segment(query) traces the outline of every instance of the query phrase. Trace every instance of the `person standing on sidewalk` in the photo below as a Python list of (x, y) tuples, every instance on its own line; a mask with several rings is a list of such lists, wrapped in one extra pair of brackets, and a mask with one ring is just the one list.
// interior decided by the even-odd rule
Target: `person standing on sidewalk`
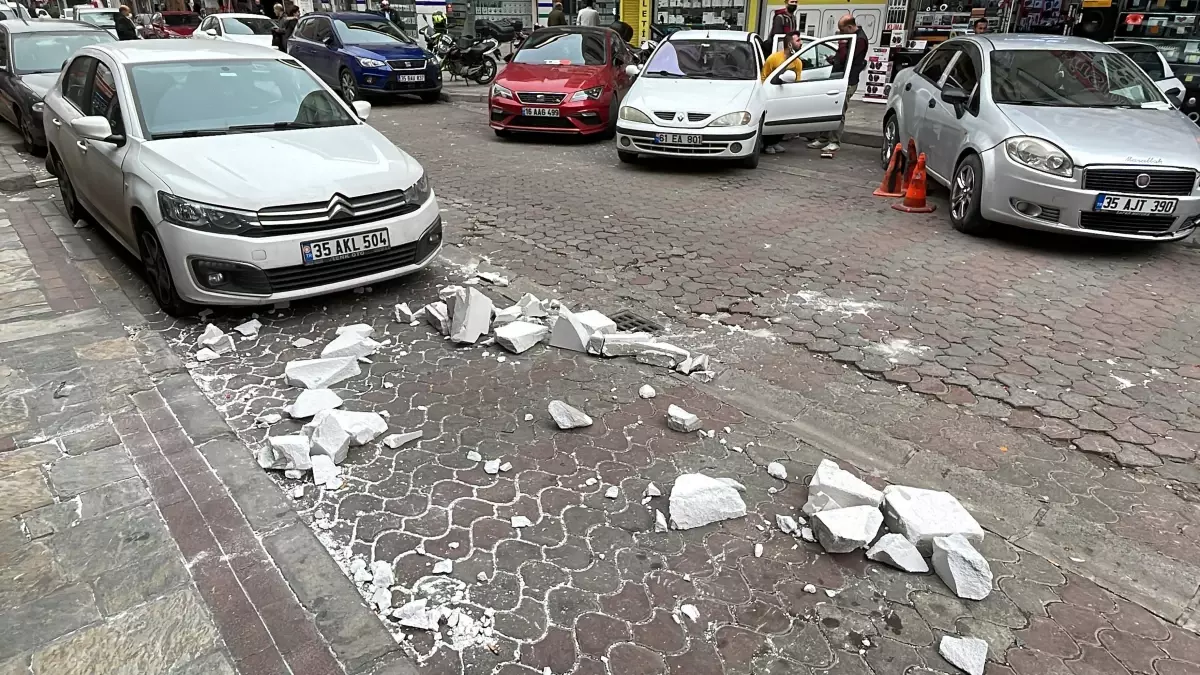
[(115, 20), (115, 27), (118, 40), (124, 41), (138, 39), (138, 33), (137, 28), (130, 16), (130, 11), (129, 7), (125, 5), (121, 5), (119, 9), (119, 13)]
[(559, 26), (563, 26), (567, 25), (567, 21), (566, 16), (563, 10), (563, 6), (561, 2), (556, 2), (553, 6), (552, 10), (547, 17), (547, 27)]
[(798, 5), (798, 0), (788, 0), (786, 6), (774, 12), (770, 31), (767, 38), (767, 50), (773, 49), (775, 35), (785, 35), (793, 31), (797, 30), (797, 25), (795, 15)]
[(577, 21), (579, 26), (586, 26), (599, 27), (599, 13), (594, 7), (594, 0), (584, 0), (584, 7), (578, 13)]
[(842, 118), (837, 130), (822, 135), (808, 144), (809, 149), (822, 149), (823, 155), (832, 156), (839, 148), (845, 124), (845, 117), (851, 97), (857, 90), (861, 73), (866, 64), (866, 56), (869, 45), (868, 37), (857, 24), (853, 16), (847, 15), (838, 21), (838, 32), (844, 34), (852, 34), (856, 35), (854, 54), (849, 54), (849, 41), (843, 40), (839, 46), (836, 54), (829, 59), (835, 73), (849, 67), (847, 88), (842, 111)]
[[(765, 59), (760, 78), (765, 82), (769, 76), (801, 47), (801, 34), (797, 31), (792, 31), (785, 34), (783, 48), (779, 51), (773, 53)], [(764, 150), (765, 154), (776, 154), (784, 152), (784, 148), (780, 144), (783, 139), (783, 135), (763, 136)], [(796, 81), (800, 81), (803, 66), (799, 58), (792, 61), (788, 69), (795, 73)]]

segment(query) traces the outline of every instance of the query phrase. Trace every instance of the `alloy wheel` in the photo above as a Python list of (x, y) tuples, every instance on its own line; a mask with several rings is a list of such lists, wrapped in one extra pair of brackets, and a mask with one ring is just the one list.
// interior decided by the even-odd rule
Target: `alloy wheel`
[(881, 149), (881, 162), (884, 168), (886, 169), (891, 160), (898, 137), (898, 130), (895, 116), (893, 115), (887, 119), (884, 126), (883, 133), (883, 145)]
[(970, 213), (976, 180), (974, 168), (965, 162), (959, 169), (955, 177), (951, 198), (951, 214), (955, 221), (962, 221)]
[(73, 184), (66, 171), (65, 167), (61, 161), (56, 161), (57, 169), (56, 173), (58, 179), (60, 194), (63, 201), (67, 216), (73, 223), (79, 220), (81, 214), (77, 213), (77, 207), (78, 203), (74, 190)]
[(141, 237), (143, 256), (143, 263), (152, 291), (159, 302), (164, 307), (170, 304), (173, 294), (172, 282), (169, 267), (157, 238), (151, 232), (143, 231)]
[(353, 103), (356, 99), (357, 94), (355, 81), (353, 75), (347, 71), (343, 71), (341, 77), (341, 91), (344, 98), (348, 103)]
[(27, 115), (22, 114), (20, 118), (20, 130), (22, 134), (26, 151), (32, 153), (35, 149), (35, 143)]

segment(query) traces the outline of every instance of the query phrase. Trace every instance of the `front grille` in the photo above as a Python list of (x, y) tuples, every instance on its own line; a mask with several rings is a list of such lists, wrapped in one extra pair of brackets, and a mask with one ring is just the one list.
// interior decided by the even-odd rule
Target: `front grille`
[(250, 235), (262, 237), (307, 233), (374, 222), (410, 213), (417, 210), (421, 205), (410, 204), (405, 200), (403, 190), (385, 192), (350, 198), (335, 195), (330, 201), (266, 208), (258, 212), (261, 227)]
[[(706, 119), (710, 116), (710, 114), (689, 112), (686, 115), (688, 121), (694, 123), (702, 121)], [(676, 113), (674, 112), (660, 111), (654, 111), (653, 114), (660, 119), (666, 121), (674, 121)]]
[(519, 101), (526, 104), (560, 104), (565, 97), (565, 94), (561, 93), (518, 92), (516, 95)]
[(426, 66), (426, 59), (402, 59), (400, 60), (388, 60), (387, 63), (393, 70), (424, 70)]
[[(1186, 196), (1191, 194), (1197, 178), (1196, 172), (1191, 170), (1133, 169), (1084, 169), (1084, 189), (1105, 192), (1116, 192), (1153, 195), (1173, 195)], [(1149, 177), (1149, 184), (1144, 188), (1138, 187), (1137, 177), (1144, 174)]]
[(551, 129), (558, 129), (573, 130), (577, 128), (567, 119), (562, 117), (546, 117), (517, 115), (513, 120), (511, 124), (515, 126)]
[(673, 112), (659, 111), (655, 111), (653, 114), (660, 119), (667, 121), (673, 121), (675, 113)]
[(371, 275), (414, 264), (419, 242), (412, 242), (394, 247), (385, 252), (316, 265), (304, 265), (264, 270), (272, 292), (278, 293), (319, 286)]
[(1152, 236), (1158, 236), (1167, 234), (1175, 221), (1175, 216), (1161, 216), (1135, 215), (1097, 212), (1083, 212), (1080, 216), (1080, 224), (1083, 228), (1113, 233)]

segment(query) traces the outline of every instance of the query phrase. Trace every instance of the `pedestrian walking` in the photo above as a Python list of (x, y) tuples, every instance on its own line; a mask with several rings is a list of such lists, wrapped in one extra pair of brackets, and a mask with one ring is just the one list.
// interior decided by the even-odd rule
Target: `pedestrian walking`
[(594, 0), (584, 0), (584, 7), (579, 11), (577, 19), (579, 26), (586, 26), (599, 27), (599, 13), (594, 7)]
[(848, 41), (842, 41), (837, 52), (828, 59), (835, 73), (849, 67), (847, 90), (843, 104), (841, 121), (836, 131), (824, 133), (807, 145), (812, 149), (822, 149), (822, 156), (831, 157), (839, 148), (845, 124), (845, 117), (851, 97), (857, 90), (861, 73), (865, 67), (869, 41), (865, 33), (857, 24), (853, 16), (847, 15), (838, 21), (838, 33), (856, 35), (854, 54), (850, 54)]
[[(792, 31), (785, 34), (783, 48), (771, 54), (765, 59), (760, 78), (764, 81), (801, 47), (801, 34), (797, 31)], [(763, 137), (764, 149), (765, 154), (775, 154), (784, 152), (781, 142), (783, 138), (782, 134)], [(802, 64), (800, 58), (795, 58), (789, 65), (787, 69), (795, 73), (798, 82), (802, 74)]]
[(546, 25), (549, 27), (556, 26), (564, 26), (568, 23), (565, 14), (563, 10), (563, 6), (561, 2), (556, 2), (548, 16)]
[(138, 30), (130, 15), (130, 8), (125, 5), (121, 5), (119, 9), (119, 13), (115, 20), (115, 27), (118, 40), (124, 41), (138, 39)]
[(290, 5), (286, 10), (286, 15), (279, 28), (273, 29), (274, 38), (273, 41), (280, 51), (287, 52), (288, 44), (298, 22), (300, 11), (299, 7), (295, 5)]
[(767, 40), (767, 50), (773, 49), (774, 39), (777, 35), (785, 35), (790, 32), (797, 30), (797, 23), (795, 17), (798, 6), (798, 0), (788, 0), (785, 7), (775, 11), (772, 17), (772, 22), (770, 31)]

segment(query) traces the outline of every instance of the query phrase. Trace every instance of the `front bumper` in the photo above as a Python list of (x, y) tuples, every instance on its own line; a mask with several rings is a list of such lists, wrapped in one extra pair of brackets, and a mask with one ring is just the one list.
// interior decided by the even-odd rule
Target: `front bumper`
[[(162, 222), (155, 226), (163, 245), (179, 295), (189, 302), (210, 305), (259, 305), (320, 295), (354, 288), (409, 274), (427, 266), (442, 247), (442, 226), (437, 199), (432, 195), (418, 210), (391, 218), (342, 228), (273, 237), (242, 237), (197, 231)], [(382, 229), (388, 230), (390, 249), (370, 252), (358, 257), (310, 265), (303, 264), (300, 246), (304, 243)], [(202, 274), (220, 270), (226, 278), (226, 283), (215, 287), (202, 280)]]
[[(661, 156), (682, 157), (701, 157), (721, 159), (734, 159), (748, 156), (756, 151), (758, 128), (753, 126), (710, 128), (690, 128), (666, 127), (650, 124), (623, 121), (617, 124), (616, 146), (619, 151)], [(699, 135), (702, 139), (701, 145), (689, 144), (655, 143), (657, 134)]]
[[(1080, 179), (1060, 177), (1031, 169), (1012, 161), (1001, 145), (980, 154), (987, 186), (981, 195), (980, 212), (985, 219), (1024, 228), (1098, 238), (1160, 242), (1177, 240), (1189, 236), (1200, 222), (1200, 197), (1194, 189), (1191, 196), (1163, 195), (1158, 198), (1179, 200), (1174, 214), (1166, 216), (1131, 215), (1095, 212), (1093, 208), (1099, 191), (1082, 189)], [(1037, 215), (1028, 215), (1017, 209), (1018, 205)], [(1027, 204), (1035, 205), (1036, 209), (1028, 209)]]
[[(356, 76), (357, 85), (361, 91), (370, 93), (391, 94), (416, 94), (440, 91), (442, 87), (441, 71), (432, 65), (421, 71), (399, 71), (388, 69), (363, 69)], [(419, 75), (424, 75), (424, 80), (420, 82), (400, 82), (397, 78), (402, 75)]]
[[(575, 102), (565, 101), (557, 105), (543, 104), (523, 104), (517, 100), (497, 97), (489, 97), (489, 120), (491, 128), (501, 130), (575, 134), (586, 135), (600, 133), (606, 130), (611, 124), (612, 105), (610, 95), (602, 95), (600, 99)], [(523, 108), (558, 108), (559, 117), (527, 116), (523, 115)]]

